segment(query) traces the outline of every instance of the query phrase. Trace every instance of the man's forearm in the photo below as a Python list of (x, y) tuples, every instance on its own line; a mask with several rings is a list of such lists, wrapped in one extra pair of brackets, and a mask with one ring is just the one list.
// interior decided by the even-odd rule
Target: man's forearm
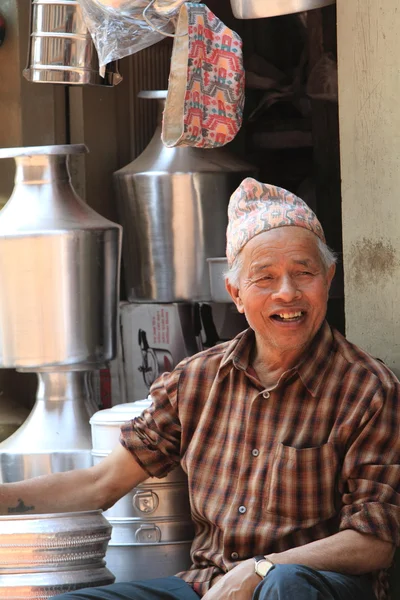
[(96, 490), (95, 481), (90, 481), (93, 477), (90, 469), (79, 470), (43, 476), (14, 483), (0, 485), (0, 514), (7, 515), (61, 512), (88, 510), (98, 508), (99, 500), (96, 496)]
[(9, 514), (67, 512), (101, 509), (105, 510), (149, 476), (120, 443), (114, 450), (100, 462), (90, 468), (51, 474), (18, 482), (6, 484), (0, 484), (0, 514)]
[(276, 564), (300, 564), (320, 570), (334, 571), (346, 574), (357, 575), (389, 567), (393, 559), (394, 547), (391, 543), (383, 541), (371, 535), (363, 534), (353, 530), (345, 530), (329, 537), (282, 552), (265, 555)]

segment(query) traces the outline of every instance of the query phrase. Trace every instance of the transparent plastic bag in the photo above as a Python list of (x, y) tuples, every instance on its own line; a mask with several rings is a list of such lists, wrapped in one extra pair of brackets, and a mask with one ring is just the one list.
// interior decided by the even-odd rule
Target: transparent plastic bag
[(180, 7), (185, 0), (79, 0), (86, 26), (89, 30), (98, 54), (100, 67), (104, 67), (108, 63), (139, 51), (160, 41), (164, 35), (173, 35)]

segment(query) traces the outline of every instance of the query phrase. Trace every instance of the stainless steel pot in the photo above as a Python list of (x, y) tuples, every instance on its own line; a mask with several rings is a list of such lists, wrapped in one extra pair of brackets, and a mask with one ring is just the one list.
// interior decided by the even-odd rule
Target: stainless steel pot
[(192, 541), (194, 532), (194, 525), (190, 518), (187, 520), (173, 518), (155, 519), (147, 518), (146, 520), (131, 518), (117, 518), (107, 518), (112, 526), (111, 545), (120, 544), (150, 544), (180, 541)]
[(227, 303), (234, 302), (226, 289), (224, 275), (228, 268), (227, 258), (223, 257), (207, 258), (209, 269), (211, 296), (213, 302), (222, 303)]
[(100, 76), (97, 53), (90, 34), (83, 19), (81, 8), (77, 0), (33, 0), (31, 6), (31, 35), (27, 67), (23, 73), (26, 79), (33, 82), (52, 83), (74, 85), (81, 85), (85, 84), (110, 86), (118, 84), (122, 79), (115, 62), (106, 66), (104, 76)]
[[(157, 564), (157, 577), (172, 575), (191, 566), (189, 553), (194, 531), (194, 527), (191, 516), (186, 473), (179, 467), (162, 479), (149, 478), (128, 493), (103, 514), (113, 527), (113, 532), (106, 556), (107, 564), (116, 576), (116, 581), (125, 581), (135, 579), (148, 579), (155, 576), (153, 564)], [(93, 463), (98, 464), (118, 443), (121, 423), (140, 415), (152, 402), (150, 397), (136, 402), (119, 405), (95, 413), (90, 420), (93, 442)]]
[(119, 442), (120, 428), (123, 423), (132, 419), (140, 415), (144, 409), (148, 408), (151, 404), (151, 398), (147, 398), (138, 401), (115, 406), (110, 409), (106, 409), (98, 411), (91, 417), (89, 422), (91, 427), (93, 455), (98, 457), (99, 460), (111, 452)]
[(11, 600), (47, 599), (61, 593), (84, 587), (111, 584), (114, 580), (114, 576), (105, 566), (104, 558), (111, 532), (111, 527), (99, 510), (82, 512), (38, 515), (18, 515), (0, 516), (0, 598)]
[(230, 195), (246, 176), (256, 176), (256, 168), (233, 156), (225, 149), (203, 149), (187, 147), (166, 148), (161, 141), (161, 122), (166, 95), (165, 91), (141, 92), (140, 97), (159, 100), (159, 123), (151, 142), (138, 158), (114, 174), (120, 220), (124, 228), (124, 274), (129, 302), (158, 302), (163, 303), (199, 300), (210, 300), (210, 288), (206, 258), (223, 255), (225, 248), (225, 235), (227, 223), (227, 208)]
[(14, 482), (31, 478), (40, 475), (92, 466), (91, 445), (91, 434), (87, 410), (85, 404), (86, 396), (90, 391), (88, 384), (88, 372), (78, 371), (55, 372), (39, 373), (39, 384), (35, 404), (30, 414), (21, 427), (0, 444), (0, 483)]
[(115, 357), (118, 311), (120, 255), (122, 227), (105, 219), (84, 203), (72, 188), (67, 162), (69, 155), (88, 152), (84, 145), (65, 145), (36, 147), (0, 149), (0, 158), (14, 157), (17, 164), (13, 194), (0, 213), (0, 366), (34, 370), (47, 369), (58, 370), (60, 366), (83, 370), (96, 368)]
[[(146, 520), (149, 516), (153, 519), (166, 519), (170, 518), (177, 519), (190, 520), (190, 505), (188, 496), (187, 479), (186, 474), (179, 467), (163, 479), (149, 478), (132, 490), (117, 502), (109, 509), (104, 512), (104, 516), (112, 522), (119, 519)], [(100, 455), (93, 455), (93, 464), (97, 464), (105, 457)]]
[(306, 11), (327, 6), (335, 3), (337, 0), (231, 0), (232, 11), (235, 17), (239, 19), (251, 19), (277, 16)]
[(133, 545), (129, 544), (122, 545), (116, 544), (109, 544), (106, 558), (108, 566), (115, 576), (117, 582), (122, 582), (132, 580), (147, 580), (155, 577), (165, 577), (174, 575), (179, 572), (190, 568), (191, 562), (190, 553), (191, 541), (177, 541), (165, 543)]

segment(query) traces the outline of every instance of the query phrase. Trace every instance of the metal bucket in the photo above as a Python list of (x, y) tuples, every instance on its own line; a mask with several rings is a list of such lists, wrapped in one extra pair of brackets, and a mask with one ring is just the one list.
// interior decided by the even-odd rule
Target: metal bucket
[(111, 527), (99, 510), (82, 512), (36, 515), (0, 516), (0, 599), (15, 600), (44, 600), (58, 594), (86, 587), (105, 585), (114, 582), (114, 576), (105, 566), (104, 557), (111, 532)]
[(81, 8), (77, 0), (33, 0), (31, 11), (31, 37), (28, 58), (28, 65), (23, 74), (28, 81), (68, 84), (79, 84), (105, 85), (112, 86), (118, 84), (122, 79), (115, 62), (106, 66), (104, 76), (100, 77), (98, 58), (92, 39), (83, 19)]

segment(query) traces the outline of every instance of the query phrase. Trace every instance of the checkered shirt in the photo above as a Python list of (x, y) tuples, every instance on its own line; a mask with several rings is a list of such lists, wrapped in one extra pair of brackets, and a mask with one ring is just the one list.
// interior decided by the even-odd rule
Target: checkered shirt
[[(163, 374), (151, 387), (152, 406), (139, 417), (121, 427), (121, 441), (150, 476), (163, 477), (180, 463), (187, 475), (195, 535), (191, 551), (192, 569), (178, 574), (201, 596), (225, 573), (243, 560), (256, 555), (280, 552), (329, 536), (341, 530), (353, 529), (400, 545), (400, 382), (386, 366), (349, 342), (325, 322), (311, 344), (303, 361), (282, 375), (277, 385), (266, 391), (249, 365), (254, 343), (254, 333), (250, 328), (232, 340), (185, 359), (170, 373)], [(384, 572), (371, 574), (378, 600), (388, 598)]]

